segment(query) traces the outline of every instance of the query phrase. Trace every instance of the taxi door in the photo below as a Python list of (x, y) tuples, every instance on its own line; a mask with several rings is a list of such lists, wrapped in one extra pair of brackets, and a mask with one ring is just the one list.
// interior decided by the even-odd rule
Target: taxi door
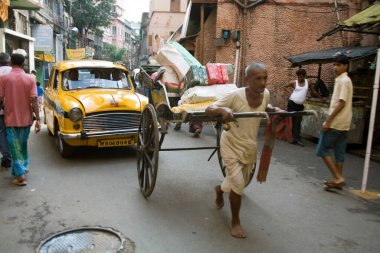
[(56, 107), (57, 100), (58, 96), (58, 83), (59, 71), (54, 68), (51, 71), (49, 79), (49, 83), (46, 89), (45, 90), (45, 112), (44, 110), (45, 115), (45, 119), (47, 126), (48, 130), (53, 134), (54, 134), (54, 118)]

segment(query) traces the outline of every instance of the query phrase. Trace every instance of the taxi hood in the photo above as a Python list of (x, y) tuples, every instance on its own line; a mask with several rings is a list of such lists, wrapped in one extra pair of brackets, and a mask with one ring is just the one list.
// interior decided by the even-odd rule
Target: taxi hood
[(86, 89), (84, 90), (80, 90), (68, 92), (67, 96), (68, 95), (78, 100), (83, 106), (86, 114), (101, 112), (112, 111), (141, 111), (142, 109), (141, 102), (138, 96), (131, 91), (107, 89), (108, 90), (100, 89)]

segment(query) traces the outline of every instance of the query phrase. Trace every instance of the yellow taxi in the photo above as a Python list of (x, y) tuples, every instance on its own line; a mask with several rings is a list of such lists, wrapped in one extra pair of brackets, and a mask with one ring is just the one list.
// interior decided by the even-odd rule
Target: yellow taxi
[(49, 82), (44, 91), (44, 107), (45, 121), (50, 135), (56, 136), (60, 153), (65, 158), (71, 157), (75, 151), (75, 147), (86, 146), (92, 146), (101, 148), (132, 145), (136, 143), (141, 112), (148, 102), (148, 98), (136, 93), (127, 69), (120, 65), (105, 61), (89, 60), (82, 60), (78, 61), (65, 61), (55, 64), (51, 71)]

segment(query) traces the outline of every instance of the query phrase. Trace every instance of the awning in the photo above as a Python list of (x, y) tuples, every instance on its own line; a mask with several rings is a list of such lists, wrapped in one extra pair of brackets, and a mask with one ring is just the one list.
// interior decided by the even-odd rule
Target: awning
[(353, 27), (363, 25), (374, 24), (378, 22), (380, 22), (380, 2), (379, 2), (358, 13), (350, 18), (340, 23), (339, 25), (349, 27)]
[(11, 0), (10, 3), (10, 7), (14, 9), (34, 10), (38, 10), (42, 8), (43, 8), (42, 2), (44, 2), (41, 0)]
[(293, 67), (302, 65), (313, 64), (321, 64), (328, 63), (332, 62), (334, 58), (337, 54), (342, 53), (348, 56), (350, 60), (360, 59), (367, 56), (377, 54), (377, 47), (341, 47), (339, 48), (335, 48), (317, 51), (312, 51), (303, 53), (298, 55), (286, 56), (285, 58), (291, 62)]
[(345, 31), (352, 32), (369, 34), (380, 35), (380, 33), (375, 31), (367, 30), (380, 22), (380, 2), (378, 2), (373, 5), (367, 8), (348, 19), (344, 21), (339, 22), (336, 27), (329, 31), (323, 34), (318, 40), (319, 41), (328, 36), (330, 36), (335, 33), (341, 31)]

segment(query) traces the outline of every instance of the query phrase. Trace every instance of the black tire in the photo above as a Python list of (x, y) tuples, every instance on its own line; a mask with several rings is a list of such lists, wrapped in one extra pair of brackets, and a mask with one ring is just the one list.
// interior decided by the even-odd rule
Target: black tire
[(59, 127), (56, 128), (58, 128), (56, 131), (56, 139), (58, 147), (58, 149), (62, 157), (66, 159), (73, 157), (75, 150), (75, 148), (74, 147), (67, 144), (64, 139), (62, 139), (60, 134)]
[(139, 128), (138, 138), (137, 145), (137, 165), (138, 179), (141, 192), (145, 198), (149, 197), (152, 193), (154, 189), (157, 177), (158, 168), (159, 152), (159, 134), (157, 118), (155, 108), (149, 103), (144, 109), (141, 118)]

